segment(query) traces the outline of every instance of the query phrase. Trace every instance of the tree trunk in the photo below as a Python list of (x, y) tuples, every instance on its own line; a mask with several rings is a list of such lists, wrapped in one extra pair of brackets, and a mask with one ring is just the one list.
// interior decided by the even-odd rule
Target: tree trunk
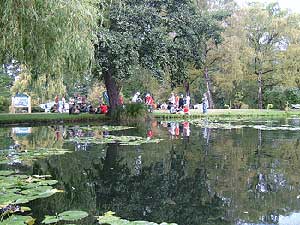
[(259, 71), (258, 76), (258, 108), (261, 109), (263, 108), (263, 104), (262, 93), (262, 73), (263, 72)]
[(209, 108), (212, 109), (214, 108), (214, 104), (211, 93), (211, 84), (210, 79), (208, 73), (208, 69), (206, 66), (204, 73), (204, 77), (206, 82), (207, 90), (207, 96), (209, 104)]
[(185, 89), (186, 95), (190, 96), (190, 88), (189, 81), (185, 81), (184, 83), (184, 87)]
[(112, 76), (111, 72), (109, 71), (103, 71), (104, 82), (106, 87), (107, 93), (109, 98), (109, 102), (110, 112), (114, 111), (117, 108), (119, 101), (118, 102), (119, 96), (119, 89), (117, 85), (116, 81)]

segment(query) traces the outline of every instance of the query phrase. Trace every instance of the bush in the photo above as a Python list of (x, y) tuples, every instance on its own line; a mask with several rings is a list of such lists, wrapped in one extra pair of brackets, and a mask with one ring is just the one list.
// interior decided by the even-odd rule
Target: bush
[(0, 97), (0, 112), (9, 112), (10, 101), (9, 98), (1, 96)]
[(290, 104), (300, 104), (300, 90), (297, 88), (289, 88), (279, 87), (275, 87), (271, 90), (269, 90), (265, 91), (264, 96), (264, 102), (268, 102), (268, 103), (273, 105), (274, 108), (279, 109), (285, 109), (287, 102)]
[(113, 119), (120, 121), (131, 121), (136, 120), (143, 119), (146, 117), (147, 113), (147, 109), (144, 104), (136, 103), (132, 104), (127, 104), (123, 106), (118, 107), (111, 115)]

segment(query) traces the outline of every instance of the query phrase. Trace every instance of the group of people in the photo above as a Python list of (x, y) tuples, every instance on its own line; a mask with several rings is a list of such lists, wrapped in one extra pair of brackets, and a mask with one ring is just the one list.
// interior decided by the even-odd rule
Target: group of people
[[(185, 97), (183, 94), (176, 94), (172, 92), (167, 102), (169, 103), (165, 103), (159, 104), (160, 103), (155, 104), (153, 98), (150, 94), (146, 94), (144, 98), (141, 97), (141, 93), (140, 92), (136, 92), (132, 98), (131, 101), (133, 103), (145, 103), (147, 106), (149, 111), (152, 112), (154, 108), (156, 108), (164, 110), (169, 110), (170, 113), (174, 114), (178, 113), (185, 114), (190, 114), (190, 108), (194, 108), (191, 104), (191, 99), (189, 94), (188, 93)], [(209, 106), (207, 95), (207, 93), (206, 92), (203, 96), (201, 104), (196, 105), (198, 109), (199, 108), (202, 108), (202, 113), (207, 113)]]
[(190, 110), (190, 96), (188, 95), (184, 96), (183, 94), (177, 95), (179, 94), (174, 94), (172, 91), (170, 98), (169, 97), (168, 102), (167, 109), (168, 109), (170, 113), (174, 114), (175, 113), (181, 113), (188, 114), (190, 113), (189, 108)]
[(93, 113), (102, 114), (107, 114), (109, 109), (109, 105), (102, 103), (101, 101), (97, 107), (93, 107), (93, 105), (88, 101), (87, 100), (87, 96), (81, 96), (78, 94), (74, 94), (74, 96), (70, 98), (68, 103), (66, 103), (66, 100), (64, 96), (60, 100), (58, 95), (56, 95), (54, 101), (54, 105), (51, 107), (50, 112), (55, 113), (61, 112), (61, 113), (65, 112), (69, 112), (69, 114), (90, 113), (95, 114)]
[(136, 92), (132, 98), (131, 101), (133, 103), (145, 103), (145, 104), (147, 107), (149, 112), (152, 112), (155, 107), (155, 105), (153, 97), (148, 93), (145, 95), (144, 100), (141, 98), (141, 96), (140, 92)]

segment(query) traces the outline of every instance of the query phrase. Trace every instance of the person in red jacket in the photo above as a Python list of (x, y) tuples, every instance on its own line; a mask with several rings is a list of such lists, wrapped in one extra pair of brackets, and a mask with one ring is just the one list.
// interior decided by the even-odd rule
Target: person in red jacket
[(99, 113), (103, 114), (107, 114), (108, 112), (108, 106), (104, 104), (101, 104), (100, 107), (101, 112)]
[(145, 104), (147, 105), (149, 113), (150, 112), (154, 111), (153, 110), (153, 107), (154, 101), (151, 95), (149, 94), (147, 94), (145, 98)]

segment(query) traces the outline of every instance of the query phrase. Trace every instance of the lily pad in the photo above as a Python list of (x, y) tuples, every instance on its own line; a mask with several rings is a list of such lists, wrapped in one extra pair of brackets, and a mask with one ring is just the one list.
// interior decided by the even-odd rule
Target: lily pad
[(66, 211), (61, 213), (56, 216), (45, 216), (45, 219), (41, 222), (44, 224), (49, 224), (56, 223), (60, 221), (74, 221), (79, 220), (88, 216), (88, 213), (87, 213), (83, 211)]
[(14, 171), (0, 170), (0, 176), (8, 176), (15, 173)]
[(77, 137), (67, 140), (70, 142), (82, 143), (99, 144), (106, 144), (117, 143), (121, 145), (139, 145), (149, 143), (158, 143), (163, 140), (161, 139), (149, 139), (137, 136), (122, 136), (108, 135), (100, 138), (98, 137)]
[(0, 221), (0, 225), (22, 225), (26, 224), (29, 225), (33, 225), (35, 223), (35, 219), (30, 216), (13, 215), (11, 216), (10, 217), (6, 219), (1, 222)]
[(12, 204), (21, 204), (26, 203), (35, 199), (48, 197), (56, 193), (62, 191), (56, 189), (51, 186), (58, 182), (55, 180), (47, 180), (44, 178), (36, 178), (31, 176), (25, 175), (12, 175), (10, 176), (0, 176), (0, 209)]
[(98, 219), (99, 224), (112, 225), (178, 225), (174, 223), (168, 223), (162, 222), (164, 223), (158, 224), (153, 222), (143, 221), (129, 221), (121, 218), (114, 215), (115, 213), (110, 211), (106, 213), (105, 212), (104, 216), (99, 216)]
[(18, 150), (5, 149), (1, 150), (0, 157), (0, 164), (21, 164), (30, 163), (35, 160), (48, 157), (52, 155), (62, 155), (66, 153), (71, 152), (67, 149), (47, 148), (40, 148), (36, 149)]

